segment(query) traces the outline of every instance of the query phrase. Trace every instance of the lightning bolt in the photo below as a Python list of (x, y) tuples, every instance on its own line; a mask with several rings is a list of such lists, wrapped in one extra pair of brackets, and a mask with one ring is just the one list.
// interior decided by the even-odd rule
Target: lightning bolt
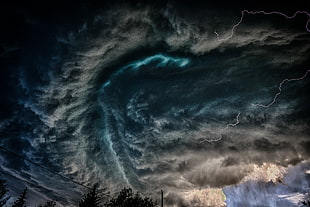
[(230, 127), (234, 127), (238, 125), (240, 123), (239, 120), (239, 119), (241, 112), (239, 112), (236, 117), (235, 120), (237, 121), (235, 123), (231, 123), (227, 124), (225, 128), (222, 129), (222, 131), (226, 130)]
[(287, 83), (287, 82), (303, 80), (305, 78), (306, 78), (310, 71), (310, 70), (307, 70), (305, 74), (301, 77), (297, 78), (287, 79), (281, 80), (283, 81), (279, 84), (278, 91), (279, 89), (278, 93), (276, 93), (273, 99), (270, 103), (266, 105), (262, 104), (252, 104), (252, 105), (257, 107), (268, 108), (272, 106), (276, 101), (278, 97), (281, 93), (282, 92), (282, 88), (283, 84)]
[(283, 16), (288, 19), (292, 19), (296, 17), (299, 14), (305, 14), (309, 17), (305, 26), (306, 30), (309, 32), (310, 32), (309, 25), (310, 19), (310, 15), (308, 12), (304, 11), (296, 11), (292, 16), (288, 16), (288, 15), (281, 12), (275, 11), (268, 12), (262, 11), (254, 11), (242, 10), (240, 19), (232, 28), (229, 36), (225, 38), (220, 38), (220, 37), (219, 33), (215, 31), (214, 33), (215, 33), (218, 40), (219, 41), (226, 41), (233, 37), (234, 33), (237, 28), (242, 22), (244, 18), (245, 14), (250, 14), (255, 15), (257, 14), (272, 15), (274, 14)]
[[(258, 14), (271, 15), (279, 15), (284, 17), (287, 19), (291, 19), (295, 18), (298, 14), (304, 14), (308, 16), (309, 17), (306, 23), (305, 28), (307, 32), (310, 32), (309, 25), (310, 19), (310, 15), (308, 12), (304, 11), (297, 11), (291, 16), (281, 12), (275, 11), (268, 12), (264, 11), (256, 11), (242, 10), (241, 12), (241, 16), (239, 20), (236, 24), (233, 25), (231, 30), (230, 35), (224, 38), (220, 38), (220, 34), (216, 31), (214, 32), (218, 41), (226, 41), (233, 37), (234, 33), (237, 28), (243, 21), (245, 14), (250, 14), (254, 15)], [(266, 105), (262, 104), (253, 104), (251, 105), (264, 108), (268, 108), (272, 106), (276, 101), (278, 97), (281, 93), (283, 84), (289, 82), (302, 80), (306, 78), (310, 71), (310, 70), (307, 70), (303, 76), (298, 78), (293, 78), (289, 79), (287, 78), (281, 81), (278, 88), (279, 91), (275, 95), (273, 99), (270, 103)], [(236, 122), (227, 124), (226, 127), (221, 130), (221, 131), (225, 131), (226, 130), (230, 127), (234, 127), (238, 125), (240, 123), (239, 120), (240, 114), (240, 111), (236, 117)], [(200, 143), (207, 142), (211, 143), (214, 142), (219, 141), (223, 138), (220, 137), (219, 138), (210, 140), (206, 138), (201, 141), (200, 142)]]
[[(235, 120), (237, 120), (233, 123), (228, 123), (225, 128), (224, 128), (220, 130), (223, 134), (223, 131), (226, 131), (229, 127), (233, 127), (237, 126), (240, 122), (239, 119), (241, 112), (239, 112), (236, 117)], [(200, 141), (200, 143), (208, 142), (210, 143), (219, 141), (223, 138), (220, 136), (216, 139), (211, 139), (205, 138)]]

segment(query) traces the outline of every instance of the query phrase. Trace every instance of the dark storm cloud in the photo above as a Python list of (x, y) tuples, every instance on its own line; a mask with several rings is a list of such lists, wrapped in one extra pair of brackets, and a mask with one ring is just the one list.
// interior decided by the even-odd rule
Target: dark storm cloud
[(171, 204), (171, 206), (175, 205), (179, 207), (183, 207), (187, 206), (187, 203), (186, 202), (181, 196), (174, 193), (170, 193), (165, 197), (165, 201), (166, 205), (170, 206)]
[[(219, 13), (209, 8), (194, 14), (169, 2), (162, 7), (141, 4), (137, 7), (126, 4), (119, 6), (110, 6), (84, 21), (83, 15), (74, 29), (54, 34), (55, 48), (38, 59), (28, 56), (33, 62), (25, 63), (24, 70), (19, 76), (19, 88), (23, 95), (19, 95), (19, 105), (24, 110), (16, 109), (11, 122), (21, 123), (12, 129), (19, 129), (16, 135), (8, 134), (2, 143), (15, 143), (21, 153), (26, 150), (28, 156), (57, 169), (61, 173), (87, 185), (98, 183), (115, 191), (125, 185), (147, 192), (163, 187), (172, 192), (167, 197), (167, 204), (182, 206), (192, 206), (178, 193), (184, 189), (189, 191), (197, 188), (220, 187), (240, 183), (253, 169), (253, 164), (274, 163), (285, 166), (309, 159), (306, 144), (310, 136), (304, 132), (309, 128), (308, 117), (301, 118), (294, 113), (306, 107), (302, 104), (301, 97), (307, 98), (307, 90), (300, 92), (298, 97), (293, 95), (306, 86), (305, 82), (285, 86), (283, 93), (271, 109), (253, 108), (252, 103), (268, 103), (277, 91), (278, 84), (286, 77), (298, 77), (304, 70), (309, 58), (309, 38), (302, 28), (274, 27), (267, 16), (262, 16), (262, 23), (248, 21), (237, 28), (233, 37), (226, 41), (219, 41), (213, 31), (225, 37), (230, 35), (231, 26), (239, 20), (239, 12)], [(191, 58), (190, 66), (183, 68), (160, 67), (155, 71), (147, 64), (135, 71), (116, 72), (136, 61), (142, 61), (148, 54), (153, 55), (157, 52), (167, 52), (165, 58), (181, 56)], [(46, 190), (51, 180), (44, 182), (47, 173), (30, 168), (29, 175)], [(60, 188), (69, 183), (55, 178), (61, 185), (51, 184), (53, 192), (64, 192)], [(26, 23), (36, 27), (43, 24), (41, 20), (33, 22), (28, 19)], [(238, 112), (240, 124), (234, 126), (227, 126), (235, 122)], [(42, 20), (53, 19), (57, 23), (61, 19), (47, 16)], [(1, 124), (1, 131), (9, 129), (8, 124)], [(43, 37), (40, 42), (44, 42), (42, 48), (50, 46)], [(67, 199), (62, 204), (73, 203), (74, 199)], [(201, 140), (219, 140), (214, 142), (201, 142)], [(12, 171), (2, 158), (2, 164)], [(15, 163), (17, 168), (26, 163)], [(67, 192), (66, 198), (71, 194), (80, 192)]]

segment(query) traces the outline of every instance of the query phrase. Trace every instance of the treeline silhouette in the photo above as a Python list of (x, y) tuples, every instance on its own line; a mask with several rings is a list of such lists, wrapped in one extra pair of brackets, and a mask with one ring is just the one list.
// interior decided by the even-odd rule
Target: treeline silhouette
[[(96, 186), (94, 186), (90, 191), (83, 196), (83, 197), (77, 204), (78, 207), (153, 207), (158, 206), (158, 203), (152, 199), (148, 197), (142, 197), (137, 191), (135, 194), (131, 188), (125, 188), (120, 191), (117, 196), (109, 196), (109, 200), (102, 202), (102, 198), (100, 195)], [(8, 207), (7, 203), (11, 197), (8, 194), (9, 190), (5, 180), (0, 178), (0, 207)], [(18, 198), (14, 202), (14, 203), (9, 206), (13, 207), (27, 207), (27, 190), (29, 189), (25, 188)], [(38, 205), (37, 207), (57, 207), (56, 202), (51, 200), (43, 204)]]

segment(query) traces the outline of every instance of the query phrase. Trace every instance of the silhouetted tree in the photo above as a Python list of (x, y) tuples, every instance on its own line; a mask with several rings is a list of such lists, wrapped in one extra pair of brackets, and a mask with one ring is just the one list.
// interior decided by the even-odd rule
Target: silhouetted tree
[(6, 206), (5, 205), (10, 198), (10, 196), (6, 195), (9, 190), (8, 191), (7, 185), (5, 180), (1, 179), (0, 180), (0, 207)]
[(97, 187), (95, 185), (92, 190), (85, 195), (83, 199), (79, 202), (79, 207), (100, 207), (100, 198), (97, 191)]
[(302, 207), (310, 207), (310, 192), (308, 192), (305, 196), (303, 201), (301, 201), (301, 203)]
[(158, 203), (147, 197), (142, 198), (139, 194), (140, 193), (136, 193), (134, 194), (131, 188), (124, 188), (119, 194), (116, 198), (113, 198), (107, 203), (106, 204), (107, 207), (154, 207), (158, 205)]
[(305, 206), (310, 207), (310, 201), (309, 200), (305, 200), (301, 202), (303, 206)]
[(20, 196), (14, 203), (12, 206), (13, 207), (26, 207), (26, 201), (27, 189), (26, 187)]
[(41, 204), (37, 207), (55, 207), (56, 206), (56, 202), (54, 201), (48, 201), (44, 204)]

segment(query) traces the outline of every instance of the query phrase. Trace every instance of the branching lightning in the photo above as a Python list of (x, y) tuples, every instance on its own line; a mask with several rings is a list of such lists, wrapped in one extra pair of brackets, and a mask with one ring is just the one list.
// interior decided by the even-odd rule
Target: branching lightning
[(296, 17), (299, 14), (305, 14), (309, 17), (305, 26), (306, 29), (309, 33), (310, 31), (309, 25), (310, 19), (310, 15), (308, 12), (304, 11), (296, 11), (292, 16), (288, 16), (288, 15), (281, 12), (275, 11), (268, 12), (262, 11), (254, 11), (242, 10), (240, 19), (232, 28), (229, 36), (225, 38), (221, 38), (219, 37), (219, 33), (215, 31), (214, 33), (215, 33), (218, 40), (219, 41), (226, 41), (233, 37), (234, 33), (237, 28), (242, 22), (244, 18), (245, 14), (251, 14), (255, 15), (257, 14), (272, 15), (274, 14), (283, 16), (288, 19), (292, 19)]
[[(235, 120), (237, 120), (233, 123), (230, 123), (226, 125), (226, 127), (220, 130), (223, 134), (223, 131), (226, 131), (229, 127), (233, 127), (237, 126), (240, 122), (239, 119), (241, 112), (239, 112), (236, 117)], [(200, 141), (200, 143), (207, 142), (211, 143), (214, 142), (220, 141), (222, 138), (220, 135), (218, 138), (214, 139), (209, 139), (205, 138)]]
[[(245, 14), (250, 14), (254, 15), (258, 14), (271, 15), (278, 15), (283, 16), (288, 19), (292, 19), (296, 17), (299, 14), (304, 14), (308, 16), (308, 19), (305, 26), (307, 32), (310, 32), (309, 24), (310, 20), (310, 15), (308, 12), (304, 11), (297, 11), (291, 16), (288, 15), (281, 12), (275, 11), (268, 12), (264, 11), (256, 11), (242, 10), (240, 19), (237, 23), (233, 25), (231, 30), (230, 35), (224, 38), (220, 38), (219, 32), (215, 31), (216, 36), (218, 41), (226, 41), (233, 37), (234, 33), (237, 28), (243, 21)], [(309, 74), (310, 70), (307, 70), (303, 76), (298, 78), (293, 78), (289, 79), (287, 78), (281, 81), (278, 88), (279, 91), (275, 95), (273, 99), (270, 103), (266, 105), (262, 104), (252, 104), (252, 105), (257, 107), (268, 108), (272, 106), (276, 101), (278, 97), (281, 93), (283, 84), (289, 82), (302, 80), (307, 77), (308, 73)], [(221, 131), (225, 131), (226, 130), (230, 127), (234, 127), (238, 125), (240, 123), (239, 120), (240, 113), (239, 112), (236, 118), (236, 122), (234, 123), (227, 124), (226, 127), (221, 130)], [(210, 140), (211, 139), (204, 139), (199, 143), (207, 142), (211, 143), (212, 142), (220, 141), (222, 139), (221, 136), (219, 138)]]
[(282, 81), (279, 85), (278, 89), (278, 93), (276, 93), (273, 99), (270, 103), (266, 105), (262, 104), (253, 104), (251, 105), (264, 108), (268, 108), (272, 106), (276, 101), (278, 97), (281, 93), (282, 92), (282, 88), (283, 84), (287, 83), (285, 82), (297, 81), (302, 80), (307, 77), (308, 73), (309, 75), (310, 70), (307, 70), (305, 74), (301, 77), (297, 78), (287, 79), (282, 80)]
[(222, 129), (222, 131), (226, 130), (230, 127), (234, 127), (238, 125), (240, 123), (239, 120), (239, 119), (241, 112), (239, 112), (236, 117), (235, 120), (237, 121), (235, 123), (231, 123), (227, 124), (225, 128)]

